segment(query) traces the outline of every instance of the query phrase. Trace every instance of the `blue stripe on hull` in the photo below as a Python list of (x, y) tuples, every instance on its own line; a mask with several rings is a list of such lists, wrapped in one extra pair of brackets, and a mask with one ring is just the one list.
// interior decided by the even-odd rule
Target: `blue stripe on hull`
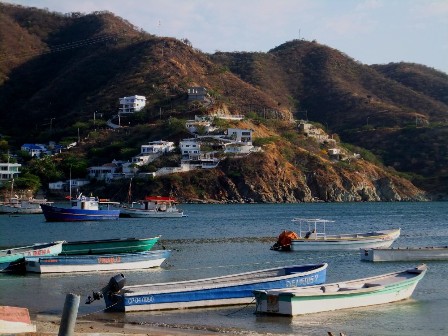
[[(182, 292), (165, 293), (141, 295), (132, 295), (132, 293), (126, 293), (124, 296), (120, 295), (110, 297), (105, 295), (106, 306), (108, 307), (114, 304), (111, 299), (118, 299), (118, 302), (110, 310), (126, 311), (125, 307), (145, 305), (151, 305), (151, 309), (156, 310), (158, 304), (169, 303), (179, 303), (179, 308), (182, 308), (182, 302), (189, 302), (211, 300), (216, 300), (218, 306), (219, 300), (226, 299), (231, 299), (252, 298), (254, 290), (263, 290), (283, 288), (301, 287), (306, 286), (323, 284), (326, 280), (326, 269), (307, 275), (299, 275), (286, 279), (266, 281), (262, 282), (224, 287), (188, 291), (188, 288)], [(197, 307), (202, 306), (198, 303)]]
[(45, 205), (41, 205), (44, 215), (47, 221), (87, 221), (110, 220), (118, 220), (120, 212), (119, 210), (88, 210), (76, 209), (62, 208)]

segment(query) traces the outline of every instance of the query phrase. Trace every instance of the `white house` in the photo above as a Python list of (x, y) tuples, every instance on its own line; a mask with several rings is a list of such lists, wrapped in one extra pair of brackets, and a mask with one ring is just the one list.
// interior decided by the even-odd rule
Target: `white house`
[(181, 151), (182, 156), (187, 156), (196, 155), (200, 154), (200, 150), (201, 146), (200, 143), (195, 141), (195, 140), (186, 139), (179, 142), (179, 146)]
[(99, 180), (104, 180), (108, 181), (112, 179), (114, 175), (118, 168), (117, 164), (112, 163), (108, 163), (101, 166), (93, 166), (88, 168), (88, 175), (91, 179), (95, 178)]
[(8, 181), (14, 178), (17, 178), (20, 173), (19, 168), (20, 170), (21, 164), (15, 163), (0, 163), (0, 184), (3, 184), (4, 181)]
[(241, 129), (229, 128), (227, 131), (227, 138), (229, 138), (235, 141), (235, 142), (252, 143), (252, 135), (253, 131), (251, 130)]
[(64, 190), (67, 183), (62, 181), (56, 181), (58, 182), (53, 182), (49, 183), (49, 190)]
[(119, 110), (119, 114), (133, 113), (142, 110), (143, 108), (146, 104), (146, 97), (144, 96), (135, 95), (133, 96), (119, 98), (120, 106)]
[(161, 141), (156, 141), (150, 142), (146, 145), (142, 145), (140, 154), (132, 158), (132, 163), (139, 165), (143, 165), (149, 163), (153, 161), (157, 158), (164, 154), (174, 151), (175, 147), (174, 142), (165, 141), (159, 140)]
[(36, 157), (38, 158), (43, 154), (49, 154), (52, 152), (43, 144), (24, 144), (21, 146), (21, 150), (24, 151), (28, 152), (32, 157)]
[(214, 131), (218, 128), (214, 126), (213, 127), (212, 122), (213, 118), (208, 116), (195, 116), (195, 120), (188, 120), (186, 123), (186, 128), (192, 133), (196, 133), (198, 132), (200, 128), (202, 128), (206, 134), (207, 134)]

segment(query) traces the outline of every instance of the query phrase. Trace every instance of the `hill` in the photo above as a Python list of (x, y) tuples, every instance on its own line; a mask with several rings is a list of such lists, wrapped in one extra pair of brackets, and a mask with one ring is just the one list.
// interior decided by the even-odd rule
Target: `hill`
[[(403, 172), (422, 188), (446, 195), (446, 190), (433, 181), (444, 176), (443, 165), (447, 138), (440, 137), (446, 129), (447, 107), (445, 91), (448, 86), (446, 75), (416, 64), (412, 79), (397, 75), (398, 71), (360, 64), (341, 52), (315, 42), (297, 40), (285, 43), (265, 53), (219, 53), (208, 55), (192, 47), (189, 41), (158, 37), (135, 28), (132, 24), (108, 12), (59, 14), (33, 8), (0, 4), (0, 96), (2, 121), (0, 132), (7, 137), (10, 148), (18, 148), (23, 142), (43, 142), (51, 140), (66, 142), (89, 137), (77, 150), (77, 158), (84, 158), (88, 164), (100, 164), (114, 158), (129, 156), (143, 142), (170, 137), (174, 141), (186, 136), (184, 129), (173, 127), (167, 120), (181, 121), (202, 113), (245, 114), (259, 142), (265, 143), (264, 153), (242, 160), (228, 159), (218, 170), (185, 175), (179, 180), (173, 177), (149, 182), (154, 191), (166, 192), (174, 189), (185, 194), (185, 199), (204, 198), (233, 200), (279, 201), (405, 200), (422, 199), (422, 193), (394, 170)], [(337, 133), (343, 141), (367, 148), (381, 157), (389, 168), (365, 161), (350, 165), (330, 163), (319, 144), (308, 144), (306, 139), (297, 134), (292, 118), (319, 122), (329, 133)], [(117, 98), (134, 94), (146, 95), (147, 105), (144, 111), (127, 121), (127, 132), (95, 131), (104, 121), (116, 115), (119, 106)], [(404, 155), (399, 146), (389, 151), (389, 144), (400, 144), (405, 147), (412, 142), (399, 141), (409, 128), (424, 133), (425, 148), (415, 147), (413, 155)], [(215, 103), (207, 108), (186, 102), (186, 91), (189, 86), (205, 86)], [(438, 152), (434, 169), (418, 169), (419, 165), (407, 164), (417, 160), (425, 167), (429, 155)], [(354, 179), (352, 175), (356, 171), (364, 178)], [(335, 181), (325, 187), (331, 175)], [(102, 120), (92, 120), (98, 112)], [(205, 182), (209, 178), (217, 183)]]

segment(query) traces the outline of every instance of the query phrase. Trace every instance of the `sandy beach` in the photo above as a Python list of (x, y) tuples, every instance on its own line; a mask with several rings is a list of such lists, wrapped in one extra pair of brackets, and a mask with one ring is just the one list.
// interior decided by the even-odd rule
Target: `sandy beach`
[[(223, 332), (222, 330), (210, 330), (212, 328), (191, 326), (181, 326), (159, 325), (137, 324), (131, 324), (115, 323), (108, 321), (100, 322), (102, 321), (82, 320), (77, 319), (75, 330), (75, 335), (141, 335), (164, 336), (195, 335), (207, 336), (208, 335), (227, 335), (236, 334), (240, 335), (246, 333), (239, 330), (233, 333), (230, 329)], [(60, 318), (49, 315), (39, 315), (33, 318), (32, 323), (36, 325), (36, 333), (27, 333), (23, 335), (36, 335), (40, 336), (47, 335), (58, 335), (60, 324)], [(250, 335), (258, 335), (251, 332)]]

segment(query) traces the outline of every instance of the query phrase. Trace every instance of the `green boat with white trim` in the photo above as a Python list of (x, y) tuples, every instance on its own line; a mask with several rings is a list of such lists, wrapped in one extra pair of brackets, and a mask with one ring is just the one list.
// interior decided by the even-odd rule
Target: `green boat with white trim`
[(416, 267), (399, 272), (385, 274), (377, 276), (349, 281), (316, 286), (270, 290), (257, 290), (253, 292), (256, 299), (256, 312), (261, 313), (275, 314), (292, 316), (313, 313), (381, 304), (395, 302), (409, 298), (413, 293), (416, 286), (426, 273), (427, 267), (424, 263)]
[(128, 253), (145, 252), (150, 250), (159, 240), (161, 236), (156, 236), (149, 238), (119, 238), (100, 240), (77, 241), (67, 242), (63, 242), (61, 255), (75, 255), (98, 254), (109, 254)]

